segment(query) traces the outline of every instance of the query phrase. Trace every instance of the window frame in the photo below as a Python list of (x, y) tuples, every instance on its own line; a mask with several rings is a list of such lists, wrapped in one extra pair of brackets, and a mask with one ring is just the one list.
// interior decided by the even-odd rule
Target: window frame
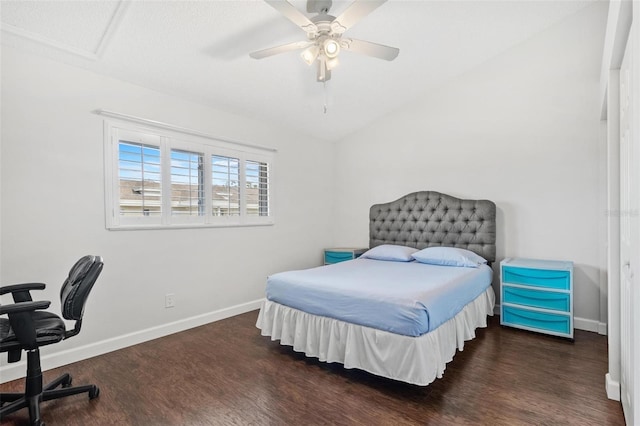
[[(254, 226), (271, 225), (275, 224), (274, 205), (274, 178), (275, 150), (217, 138), (202, 133), (165, 124), (156, 127), (157, 122), (137, 118), (136, 121), (104, 119), (105, 203), (106, 229), (113, 230), (157, 229), (213, 227)], [(121, 216), (119, 152), (120, 141), (137, 143), (160, 148), (161, 166), (161, 215), (139, 216)], [(202, 154), (204, 158), (204, 183), (202, 188), (204, 196), (204, 215), (172, 215), (171, 160), (172, 150), (185, 151)], [(238, 159), (239, 187), (239, 215), (213, 216), (212, 191), (213, 186), (212, 171), (212, 156), (222, 156)], [(246, 161), (267, 163), (268, 171), (267, 191), (268, 215), (263, 216), (247, 214)]]

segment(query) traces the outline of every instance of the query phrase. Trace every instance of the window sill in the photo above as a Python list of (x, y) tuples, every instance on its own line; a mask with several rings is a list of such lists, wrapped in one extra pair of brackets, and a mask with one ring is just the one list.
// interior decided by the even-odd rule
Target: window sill
[(125, 231), (148, 230), (186, 229), (218, 228), (256, 227), (267, 226), (272, 226), (276, 222), (272, 220), (267, 222), (267, 221), (258, 223), (214, 224), (184, 224), (162, 225), (155, 224), (151, 225), (127, 225), (107, 226), (106, 229), (110, 231)]

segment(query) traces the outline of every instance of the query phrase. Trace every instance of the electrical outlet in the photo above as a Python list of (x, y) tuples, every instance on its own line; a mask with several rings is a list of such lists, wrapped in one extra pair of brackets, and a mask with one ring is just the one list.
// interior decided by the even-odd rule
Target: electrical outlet
[(165, 295), (165, 308), (171, 308), (175, 306), (175, 295), (172, 293)]

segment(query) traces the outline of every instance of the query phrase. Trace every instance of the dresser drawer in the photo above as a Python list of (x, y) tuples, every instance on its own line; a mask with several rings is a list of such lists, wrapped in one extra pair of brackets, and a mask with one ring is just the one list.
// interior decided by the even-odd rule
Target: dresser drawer
[(519, 326), (551, 332), (565, 334), (569, 334), (572, 332), (571, 328), (571, 321), (568, 315), (546, 313), (517, 308), (504, 305), (502, 307), (502, 324), (506, 325)]
[(336, 263), (348, 260), (354, 259), (354, 253), (345, 251), (331, 251), (327, 250), (325, 253), (325, 257), (324, 262), (327, 264)]
[(570, 272), (561, 270), (540, 269), (520, 268), (516, 267), (504, 266), (502, 272), (502, 281), (506, 283), (520, 284), (524, 285), (565, 290), (569, 290), (571, 285)]
[(503, 286), (502, 291), (502, 301), (505, 303), (515, 304), (546, 309), (559, 311), (570, 312), (570, 293), (563, 293), (522, 288), (517, 287)]

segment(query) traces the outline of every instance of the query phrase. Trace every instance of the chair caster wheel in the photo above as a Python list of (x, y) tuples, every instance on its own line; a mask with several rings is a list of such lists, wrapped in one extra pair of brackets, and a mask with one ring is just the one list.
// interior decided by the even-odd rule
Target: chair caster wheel
[(93, 386), (91, 390), (89, 392), (89, 399), (91, 400), (96, 398), (99, 396), (100, 390), (97, 386)]

